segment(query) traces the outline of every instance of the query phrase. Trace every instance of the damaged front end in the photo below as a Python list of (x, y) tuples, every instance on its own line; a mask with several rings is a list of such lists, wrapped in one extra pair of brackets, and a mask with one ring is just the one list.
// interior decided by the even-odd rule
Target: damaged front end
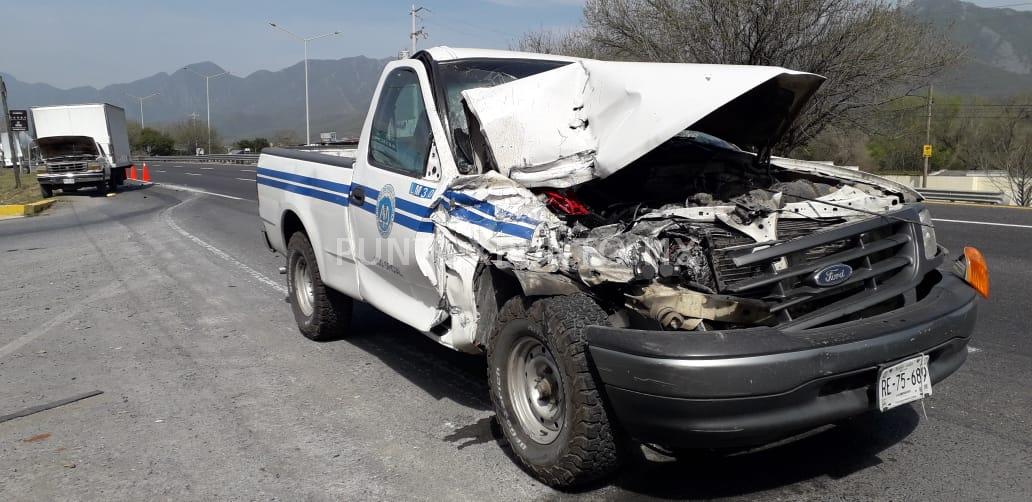
[[(820, 84), (821, 77), (774, 68), (661, 65), (584, 61), (493, 87), (470, 89), (463, 93), (470, 130), (464, 150), (473, 152), (474, 173), (455, 177), (434, 216), (441, 248), (475, 250), (475, 261), (513, 274), (527, 296), (589, 292), (612, 313), (610, 322), (617, 327), (693, 331), (761, 326), (808, 327), (891, 309), (927, 266), (916, 259), (917, 196), (912, 190), (875, 177), (820, 164), (770, 158), (769, 149)], [(693, 94), (654, 83), (659, 77), (680, 79), (699, 90)], [(842, 277), (822, 282), (813, 278), (832, 265)], [(842, 309), (843, 301), (872, 290), (866, 299)], [(731, 142), (750, 146), (756, 153), (744, 151)]]

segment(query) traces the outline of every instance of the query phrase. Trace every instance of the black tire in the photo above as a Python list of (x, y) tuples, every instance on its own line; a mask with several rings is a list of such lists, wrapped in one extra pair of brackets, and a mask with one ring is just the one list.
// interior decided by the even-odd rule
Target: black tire
[(51, 186), (47, 184), (41, 184), (40, 187), (41, 196), (44, 198), (51, 198), (53, 195), (53, 190)]
[(97, 182), (94, 186), (94, 187), (99, 194), (106, 194), (107, 192), (108, 186), (108, 182), (104, 181), (100, 181), (102, 182)]
[(116, 170), (112, 170), (111, 175), (108, 181), (106, 186), (107, 192), (112, 193), (117, 192), (118, 187), (120, 183), (119, 177), (118, 176)]
[[(490, 393), (500, 427), (514, 454), (527, 470), (544, 483), (557, 488), (569, 488), (600, 481), (614, 474), (621, 465), (618, 444), (599, 389), (589, 365), (585, 335), (585, 326), (605, 324), (607, 315), (589, 296), (579, 294), (538, 299), (528, 305), (523, 297), (510, 299), (500, 310), (497, 326), (488, 342), (487, 352)], [(515, 402), (521, 395), (519, 389), (510, 388), (510, 370), (528, 340), (532, 345), (535, 340), (547, 349), (560, 374), (560, 382), (546, 384), (545, 389), (562, 388), (562, 396), (555, 401), (564, 403), (562, 426), (550, 431), (555, 437), (545, 444), (533, 439), (521, 420)], [(545, 436), (547, 423), (543, 420), (536, 434), (543, 441), (549, 441)]]
[[(345, 335), (350, 323), (353, 303), (351, 298), (327, 287), (322, 281), (314, 251), (307, 236), (301, 232), (296, 232), (290, 238), (287, 250), (287, 268), (288, 298), (291, 304), (295, 319), (302, 334), (307, 338), (317, 341), (325, 341), (339, 338)], [(298, 288), (296, 269), (302, 266), (306, 268), (311, 286), (311, 291), (307, 301), (302, 297), (305, 293)]]

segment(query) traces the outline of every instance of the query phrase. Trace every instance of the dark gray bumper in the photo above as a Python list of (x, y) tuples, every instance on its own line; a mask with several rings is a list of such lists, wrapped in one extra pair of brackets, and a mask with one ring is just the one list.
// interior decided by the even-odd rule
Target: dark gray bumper
[(966, 347), (976, 319), (975, 291), (952, 274), (947, 274), (921, 301), (893, 312), (862, 320), (788, 334), (771, 327), (698, 333), (641, 331), (597, 326), (587, 328), (591, 355), (619, 423), (635, 438), (672, 447), (755, 445), (876, 409), (874, 387), (879, 367), (918, 354), (927, 354), (933, 384), (940, 381), (960, 367), (967, 355)]
[[(105, 177), (103, 172), (78, 172), (74, 173), (37, 174), (37, 183), (51, 185), (62, 185), (71, 186), (89, 184), (105, 181)], [(69, 179), (73, 181), (70, 184), (65, 181)]]

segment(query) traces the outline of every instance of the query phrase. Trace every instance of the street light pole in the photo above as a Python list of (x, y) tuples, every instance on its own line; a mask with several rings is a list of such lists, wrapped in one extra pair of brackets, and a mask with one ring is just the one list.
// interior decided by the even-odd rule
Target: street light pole
[(211, 79), (229, 74), (228, 70), (217, 74), (205, 75), (200, 73), (188, 67), (182, 68), (206, 79), (205, 80), (206, 90), (207, 123), (207, 149), (208, 147), (207, 153), (212, 155), (212, 141), (211, 126), (210, 103), (210, 87), (209, 83)]
[(144, 111), (143, 102), (147, 99), (160, 95), (160, 92), (156, 92), (147, 96), (141, 97), (126, 93), (127, 95), (139, 101), (141, 125), (141, 129), (145, 128), (144, 115)]
[(309, 86), (309, 66), (308, 62), (309, 44), (311, 41), (327, 37), (341, 35), (339, 31), (311, 37), (302, 37), (272, 22), (268, 22), (270, 26), (286, 33), (294, 38), (302, 41), (304, 45), (304, 65), (305, 87), (305, 104), (306, 126), (306, 144), (311, 144), (310, 121)]

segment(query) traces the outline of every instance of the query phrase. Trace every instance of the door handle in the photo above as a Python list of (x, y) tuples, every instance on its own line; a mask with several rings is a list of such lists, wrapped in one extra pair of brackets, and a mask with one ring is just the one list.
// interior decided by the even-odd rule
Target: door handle
[(352, 187), (349, 196), (349, 200), (352, 205), (361, 206), (364, 204), (365, 197), (364, 190), (360, 187)]

